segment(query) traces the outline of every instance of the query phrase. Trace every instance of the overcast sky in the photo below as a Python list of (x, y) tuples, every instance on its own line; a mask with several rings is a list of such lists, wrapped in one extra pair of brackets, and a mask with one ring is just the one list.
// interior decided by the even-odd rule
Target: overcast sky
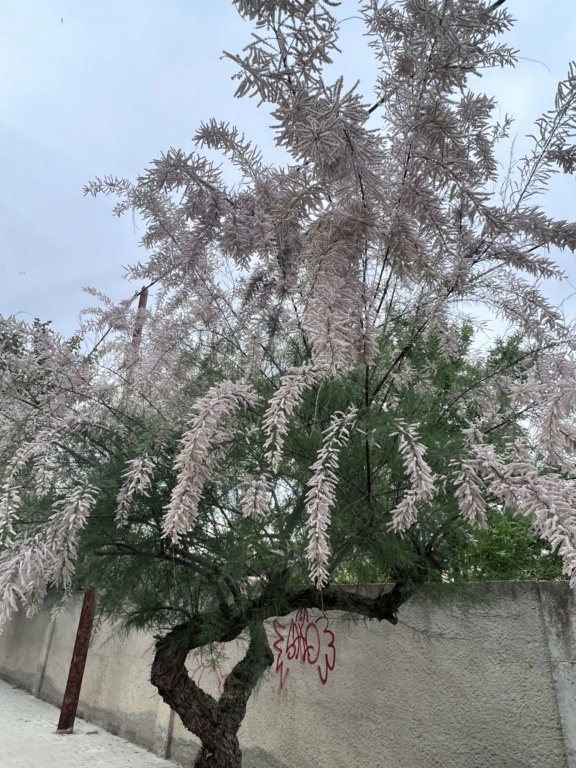
[[(139, 235), (130, 216), (118, 220), (111, 215), (112, 199), (84, 197), (81, 188), (94, 177), (109, 174), (133, 178), (170, 146), (192, 149), (191, 139), (200, 122), (213, 117), (234, 123), (256, 140), (269, 159), (275, 156), (268, 115), (251, 100), (234, 100), (233, 64), (220, 58), (223, 49), (236, 53), (249, 41), (250, 25), (239, 18), (228, 0), (0, 0), (0, 315), (22, 312), (24, 317), (52, 320), (55, 328), (68, 335), (74, 331), (80, 310), (95, 301), (81, 291), (84, 286), (94, 286), (117, 300), (131, 296), (136, 288), (123, 280), (123, 266), (143, 258), (138, 246)], [(475, 87), (499, 98), (502, 111), (515, 114), (519, 148), (538, 114), (552, 106), (557, 81), (565, 77), (569, 60), (576, 59), (576, 0), (506, 0), (518, 23), (508, 38), (523, 57), (515, 70), (498, 71), (485, 76)], [(369, 52), (362, 53), (362, 23), (353, 19), (343, 23), (344, 66), (351, 85), (357, 77), (367, 84), (362, 90), (369, 99), (376, 72)], [(558, 178), (545, 204), (550, 213), (567, 219), (576, 218), (575, 180)], [(562, 260), (572, 283), (576, 285), (575, 257)], [(356, 2), (345, 0), (339, 17), (354, 15)], [(568, 285), (561, 295), (572, 292)]]

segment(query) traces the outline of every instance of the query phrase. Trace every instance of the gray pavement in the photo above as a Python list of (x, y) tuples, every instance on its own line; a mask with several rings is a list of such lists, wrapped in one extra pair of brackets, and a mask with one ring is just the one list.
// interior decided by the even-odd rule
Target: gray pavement
[(151, 753), (83, 720), (77, 719), (73, 735), (60, 735), (55, 733), (60, 711), (55, 707), (34, 697), (29, 693), (0, 680), (0, 768), (177, 768), (175, 763), (157, 757)]

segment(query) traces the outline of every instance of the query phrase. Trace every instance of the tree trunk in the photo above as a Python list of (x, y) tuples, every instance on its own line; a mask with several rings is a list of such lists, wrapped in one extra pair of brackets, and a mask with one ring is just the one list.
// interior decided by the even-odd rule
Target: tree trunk
[(201, 689), (189, 676), (185, 664), (189, 649), (190, 635), (195, 633), (191, 627), (186, 643), (180, 627), (158, 641), (151, 674), (151, 681), (157, 688), (164, 701), (179, 715), (184, 726), (200, 739), (202, 746), (194, 764), (194, 768), (241, 768), (242, 758), (237, 733), (245, 714), (248, 700), (256, 684), (266, 669), (272, 665), (274, 657), (267, 638), (263, 623), (250, 624), (250, 642), (245, 657), (236, 664), (226, 679), (223, 692), (218, 701)]
[[(164, 701), (178, 714), (185, 728), (198, 737), (202, 746), (193, 768), (241, 768), (242, 760), (237, 733), (244, 717), (248, 700), (257, 682), (275, 660), (263, 624), (265, 619), (288, 614), (300, 608), (318, 608), (322, 610), (337, 610), (357, 614), (380, 621), (385, 620), (396, 625), (398, 608), (411, 596), (411, 589), (399, 581), (391, 588), (386, 587), (373, 597), (364, 596), (352, 587), (329, 586), (322, 592), (312, 587), (265, 590), (253, 600), (243, 599), (238, 595), (234, 605), (223, 605), (215, 609), (195, 614), (189, 621), (175, 627), (163, 637), (158, 637), (151, 672), (151, 681)], [(223, 692), (218, 701), (197, 685), (189, 676), (185, 664), (189, 651), (216, 642), (230, 642), (238, 638), (246, 628), (250, 633), (250, 642), (245, 656), (232, 670), (225, 681)]]
[(193, 768), (241, 768), (242, 764), (242, 756), (237, 736), (232, 736), (220, 747), (215, 747), (214, 751), (201, 747), (194, 764)]

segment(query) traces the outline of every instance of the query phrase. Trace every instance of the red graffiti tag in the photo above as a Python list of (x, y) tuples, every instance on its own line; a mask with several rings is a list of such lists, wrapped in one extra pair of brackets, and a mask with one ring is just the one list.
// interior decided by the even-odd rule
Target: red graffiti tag
[(297, 661), (301, 663), (316, 667), (321, 684), (325, 685), (327, 681), (329, 672), (334, 669), (336, 660), (335, 635), (329, 628), (329, 621), (325, 615), (310, 620), (307, 609), (299, 609), (295, 617), (291, 621), (289, 627), (281, 623), (278, 619), (274, 620), (273, 625), (277, 638), (273, 645), (276, 655), (276, 661), (275, 670), (280, 679), (279, 690), (283, 690), (292, 664)]

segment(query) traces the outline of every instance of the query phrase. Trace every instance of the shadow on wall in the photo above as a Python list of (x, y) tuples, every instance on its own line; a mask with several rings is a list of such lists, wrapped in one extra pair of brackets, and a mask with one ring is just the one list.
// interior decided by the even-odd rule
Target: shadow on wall
[[(257, 747), (242, 747), (242, 764), (243, 768), (293, 768), (289, 764), (281, 761), (267, 750)], [(184, 768), (191, 768), (194, 764), (198, 748), (191, 745), (189, 741), (176, 740), (172, 742), (171, 751), (171, 759)]]
[(243, 768), (290, 768), (285, 762), (281, 762), (277, 759), (269, 752), (260, 748), (245, 748), (243, 751)]

